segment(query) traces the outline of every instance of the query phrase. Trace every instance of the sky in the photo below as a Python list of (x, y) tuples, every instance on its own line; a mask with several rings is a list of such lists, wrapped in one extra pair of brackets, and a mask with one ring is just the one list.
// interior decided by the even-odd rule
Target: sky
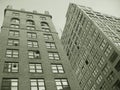
[(18, 9), (19, 11), (22, 7), (23, 8), (27, 11), (30, 11), (37, 10), (37, 12), (42, 13), (44, 13), (44, 11), (49, 11), (50, 15), (52, 15), (53, 19), (52, 17), (53, 24), (55, 25), (56, 30), (59, 34), (59, 38), (61, 35), (62, 31), (63, 31), (66, 20), (66, 13), (70, 2), (73, 3), (80, 4), (78, 5), (83, 5), (89, 7), (91, 7), (93, 10), (103, 13), (114, 16), (119, 17), (120, 17), (120, 0), (0, 0), (0, 27), (2, 26), (4, 15), (4, 9), (5, 9), (7, 5), (12, 5), (13, 7), (13, 9)]

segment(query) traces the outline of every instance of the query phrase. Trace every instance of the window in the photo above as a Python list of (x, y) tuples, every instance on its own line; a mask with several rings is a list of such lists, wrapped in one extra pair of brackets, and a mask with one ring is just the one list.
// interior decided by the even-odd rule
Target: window
[(48, 28), (42, 28), (42, 30), (46, 32), (50, 32), (50, 29)]
[(18, 72), (18, 63), (14, 62), (5, 62), (4, 71), (5, 72)]
[(19, 13), (15, 12), (13, 12), (13, 16), (18, 17), (19, 15)]
[(97, 68), (92, 72), (94, 73), (92, 73), (94, 77), (96, 77), (98, 73), (98, 69)]
[(103, 69), (102, 71), (105, 76), (111, 69), (109, 65), (107, 64), (106, 64)]
[(69, 85), (67, 79), (55, 79), (55, 83), (56, 83), (57, 90), (62, 90), (66, 89), (67, 90), (71, 90)]
[(103, 40), (100, 46), (100, 48), (102, 51), (105, 47), (107, 43), (107, 41), (105, 40)]
[(31, 15), (27, 15), (27, 18), (31, 18), (32, 20), (33, 16)]
[(94, 56), (95, 57), (93, 57), (96, 62), (98, 62), (100, 58), (100, 53), (97, 51)]
[(118, 56), (117, 52), (115, 50), (110, 57), (109, 60), (112, 64), (114, 61), (115, 61)]
[(95, 30), (92, 36), (93, 39), (95, 39), (98, 33), (98, 30)]
[(99, 34), (95, 42), (97, 43), (95, 44), (99, 44), (100, 43), (102, 39), (102, 35), (100, 34)]
[(38, 79), (34, 78), (36, 79), (30, 79), (31, 86), (31, 90), (46, 90), (45, 87), (45, 83), (44, 79)]
[(38, 50), (34, 51), (33, 50), (29, 50), (28, 53), (28, 58), (32, 58), (30, 59), (35, 58), (37, 58), (35, 59), (40, 58), (40, 52)]
[(19, 35), (19, 31), (14, 31), (10, 30), (9, 32), (9, 36), (14, 36), (18, 37)]
[(90, 40), (88, 45), (87, 48), (90, 49), (92, 48), (92, 40)]
[(28, 32), (27, 35), (28, 38), (37, 38), (37, 37), (36, 33), (32, 32)]
[(105, 62), (105, 60), (102, 56), (99, 62), (98, 61), (98, 66), (101, 67), (102, 67)]
[(17, 39), (8, 39), (8, 45), (13, 46), (18, 46), (19, 44), (19, 40)]
[(119, 60), (115, 67), (115, 68), (119, 73), (120, 69), (120, 60)]
[(35, 27), (29, 26), (27, 26), (27, 29), (31, 30), (35, 30)]
[(112, 50), (112, 47), (109, 45), (108, 45), (104, 53), (105, 53), (106, 56), (110, 56), (109, 55)]
[(27, 43), (28, 47), (38, 47), (38, 42), (36, 41), (31, 41), (29, 39)]
[(86, 20), (86, 17), (84, 17), (82, 23), (83, 26)]
[(11, 57), (18, 58), (19, 56), (19, 50), (15, 49), (7, 49), (6, 52), (6, 57)]
[(113, 71), (108, 75), (107, 80), (110, 82), (108, 83), (112, 83), (115, 78), (116, 77), (114, 72)]
[(44, 34), (44, 39), (54, 40), (53, 39), (53, 38), (51, 34)]
[(30, 20), (28, 20), (26, 21), (27, 25), (35, 25), (34, 21)]
[(43, 72), (42, 67), (43, 66), (39, 63), (29, 63), (29, 68), (31, 73), (42, 73)]
[(13, 28), (19, 28), (19, 25), (11, 24), (10, 27)]
[(115, 42), (113, 43), (117, 46), (120, 46), (120, 42)]
[(97, 88), (95, 84), (91, 87), (91, 89), (89, 90), (96, 90), (96, 88)]
[(41, 21), (42, 20), (46, 20), (46, 17), (42, 17), (40, 16)]
[(88, 83), (89, 88), (90, 87), (92, 83), (92, 78), (90, 77), (87, 83)]
[(49, 26), (47, 22), (41, 22), (41, 26), (44, 27), (49, 28)]
[(18, 79), (13, 78), (15, 79), (8, 78), (4, 78), (3, 77), (2, 82), (1, 90), (18, 90)]
[(108, 88), (108, 86), (104, 81), (100, 88), (100, 90), (107, 90)]
[(54, 73), (64, 73), (63, 66), (60, 64), (51, 64), (53, 74)]
[(96, 81), (98, 85), (99, 84), (100, 84), (103, 78), (101, 75), (99, 75)]
[(48, 53), (49, 55), (49, 59), (54, 60), (59, 60), (60, 59), (58, 53), (54, 52), (50, 52)]
[(110, 37), (109, 37), (112, 41), (116, 41), (119, 42), (120, 40), (118, 37), (112, 36)]
[(16, 18), (12, 18), (11, 22), (15, 24), (19, 24), (20, 22), (20, 20)]
[(91, 62), (91, 64), (89, 66), (90, 71), (93, 71), (95, 67), (95, 63)]
[(117, 80), (113, 86), (112, 89), (115, 90), (120, 90), (120, 80)]
[(55, 43), (51, 42), (46, 42), (46, 48), (50, 48), (55, 49), (56, 48)]

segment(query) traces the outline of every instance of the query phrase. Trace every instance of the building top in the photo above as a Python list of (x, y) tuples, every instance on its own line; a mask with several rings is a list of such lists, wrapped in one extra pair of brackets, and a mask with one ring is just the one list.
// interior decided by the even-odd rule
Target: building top
[(85, 6), (72, 3), (69, 4), (69, 9), (72, 4), (74, 7), (77, 7), (83, 10), (84, 11), (93, 11), (94, 13), (103, 15), (110, 18), (111, 17), (116, 18), (114, 19), (119, 19), (120, 21), (120, 17), (118, 17), (110, 15), (103, 13), (95, 11), (90, 7)]
[(45, 11), (43, 15), (43, 13), (39, 13), (35, 10), (32, 11), (34, 12), (27, 11), (26, 12), (24, 8), (20, 8), (22, 9), (20, 10), (13, 9), (11, 5), (9, 5), (5, 8), (4, 13), (5, 16), (7, 10), (11, 11), (15, 11), (20, 12), (33, 14), (46, 16), (49, 17), (51, 17), (52, 19), (52, 17), (49, 13), (48, 11)]

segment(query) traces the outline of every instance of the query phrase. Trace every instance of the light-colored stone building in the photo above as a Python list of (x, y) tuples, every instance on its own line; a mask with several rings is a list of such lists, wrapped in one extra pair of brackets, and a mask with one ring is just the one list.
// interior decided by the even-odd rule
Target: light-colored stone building
[(80, 86), (81, 90), (120, 90), (120, 18), (103, 14), (95, 11), (88, 7), (78, 5), (71, 3), (69, 6), (66, 16), (66, 22), (63, 33), (62, 34), (61, 40), (64, 48), (66, 52), (74, 72), (76, 76)]

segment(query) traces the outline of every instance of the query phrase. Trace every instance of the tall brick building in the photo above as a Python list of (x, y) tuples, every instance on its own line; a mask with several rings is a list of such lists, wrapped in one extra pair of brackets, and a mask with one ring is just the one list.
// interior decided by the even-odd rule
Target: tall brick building
[(61, 38), (64, 49), (65, 49), (70, 62), (79, 83), (81, 90), (120, 90), (120, 18), (115, 17), (100, 13), (95, 11), (88, 7), (78, 5), (70, 3), (66, 16), (66, 22), (63, 33)]
[(1, 28), (0, 39), (0, 90), (79, 90), (79, 86), (77, 82), (72, 73), (72, 69), (66, 56), (62, 48), (61, 44), (59, 40), (58, 35), (52, 22), (52, 17), (46, 10), (44, 14), (38, 13), (37, 12), (37, 11), (30, 12), (23, 9), (19, 10), (12, 9), (12, 8), (13, 7), (9, 6), (5, 9), (4, 14), (4, 19), (3, 24)]

